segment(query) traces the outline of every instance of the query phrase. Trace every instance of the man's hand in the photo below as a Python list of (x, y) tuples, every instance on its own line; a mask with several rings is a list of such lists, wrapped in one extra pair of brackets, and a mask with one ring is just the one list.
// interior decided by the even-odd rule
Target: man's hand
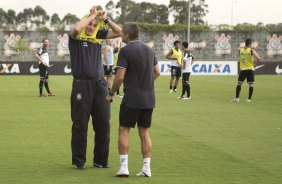
[(94, 5), (90, 10), (90, 16), (91, 16), (95, 15), (96, 17), (97, 11), (97, 6)]
[(100, 11), (99, 19), (103, 20), (104, 21), (108, 18), (107, 13), (106, 11)]
[(47, 63), (46, 63), (42, 61), (40, 61), (43, 65), (47, 67)]
[(108, 94), (106, 97), (106, 101), (109, 103), (111, 103), (113, 101), (112, 96)]

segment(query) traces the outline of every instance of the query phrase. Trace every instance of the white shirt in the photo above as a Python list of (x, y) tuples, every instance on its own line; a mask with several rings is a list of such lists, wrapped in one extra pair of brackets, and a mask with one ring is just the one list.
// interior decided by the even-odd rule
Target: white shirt
[(190, 52), (185, 52), (184, 55), (182, 62), (182, 73), (191, 73), (192, 71), (192, 61), (194, 57), (193, 56)]
[[(41, 61), (45, 63), (46, 63), (47, 66), (49, 66), (49, 56), (47, 51), (48, 50), (43, 47), (40, 47), (38, 50), (37, 54), (41, 57)], [(40, 65), (40, 60), (39, 63)]]

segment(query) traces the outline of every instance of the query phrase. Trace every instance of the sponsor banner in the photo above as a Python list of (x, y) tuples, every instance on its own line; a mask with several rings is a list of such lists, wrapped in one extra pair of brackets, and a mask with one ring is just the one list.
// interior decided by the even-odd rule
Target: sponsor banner
[[(39, 69), (38, 62), (0, 62), (0, 75), (39, 75)], [(71, 74), (70, 62), (50, 62), (49, 70), (48, 70), (50, 75), (67, 75)]]
[[(238, 73), (238, 62), (236, 61), (195, 61), (192, 66), (192, 75), (237, 75)], [(170, 72), (171, 65), (170, 67), (171, 62), (169, 61), (159, 61), (159, 66), (161, 74), (162, 75), (168, 75), (172, 74)]]
[(273, 62), (267, 61), (269, 62), (265, 61), (267, 62), (259, 62), (255, 68), (255, 74), (262, 75), (282, 75), (282, 62)]
[[(237, 75), (239, 71), (239, 63), (236, 61), (195, 61), (192, 66), (192, 74), (195, 75)], [(37, 62), (0, 62), (0, 75), (39, 75), (39, 70)], [(259, 62), (256, 67), (255, 73), (261, 75), (282, 75), (282, 62), (276, 62), (267, 61), (263, 62)], [(50, 62), (49, 73), (51, 75), (70, 75), (71, 73), (70, 62)], [(159, 67), (162, 75), (170, 75), (170, 61), (159, 61)]]

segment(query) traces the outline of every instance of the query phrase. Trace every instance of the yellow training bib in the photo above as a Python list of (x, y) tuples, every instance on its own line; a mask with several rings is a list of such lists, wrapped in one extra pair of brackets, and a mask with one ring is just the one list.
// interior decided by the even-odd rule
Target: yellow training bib
[[(86, 41), (95, 43), (99, 43), (99, 44), (103, 42), (106, 39), (98, 39), (96, 38), (97, 32), (98, 32), (100, 28), (105, 26), (105, 24), (103, 20), (99, 20), (96, 28), (92, 35), (89, 36), (85, 34), (85, 28), (81, 31), (77, 37), (77, 39)], [(90, 15), (86, 15), (82, 20), (87, 18)]]
[(251, 50), (253, 49), (250, 48), (244, 48), (240, 49), (240, 69), (243, 70), (254, 70), (254, 63), (252, 54)]

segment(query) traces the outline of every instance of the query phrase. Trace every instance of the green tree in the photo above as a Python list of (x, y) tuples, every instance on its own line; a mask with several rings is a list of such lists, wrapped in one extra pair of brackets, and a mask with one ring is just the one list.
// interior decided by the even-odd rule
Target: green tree
[(13, 10), (9, 9), (7, 12), (6, 16), (7, 22), (7, 28), (10, 30), (14, 30), (16, 26), (16, 12)]
[(61, 20), (62, 19), (60, 19), (58, 14), (56, 13), (55, 13), (51, 16), (50, 23), (51, 27), (53, 27), (55, 31), (63, 31), (65, 28), (64, 23), (63, 25)]
[(32, 18), (33, 16), (33, 10), (31, 8), (27, 8), (22, 11), (24, 12), (19, 12), (16, 17), (16, 22), (19, 30), (32, 30), (33, 28)]
[(205, 17), (208, 12), (208, 6), (209, 5), (205, 4), (205, 0), (198, 0), (198, 2), (195, 2), (195, 0), (190, 2), (192, 3), (191, 6), (191, 24), (197, 25), (202, 24), (204, 24), (203, 18)]
[[(207, 7), (208, 9), (208, 5), (205, 4), (205, 0), (190, 0), (190, 18), (191, 24), (199, 25), (204, 23), (203, 19), (206, 15), (208, 12)], [(173, 11), (174, 23), (182, 23), (186, 24), (188, 19), (188, 1), (184, 1), (170, 0), (169, 8), (172, 13)]]
[(66, 29), (69, 30), (72, 25), (73, 25), (80, 20), (76, 15), (68, 13), (67, 16), (66, 14), (62, 20), (62, 22)]
[(133, 1), (129, 0), (120, 0), (116, 5), (114, 8), (114, 3), (111, 1), (108, 2), (106, 6), (106, 10), (116, 12), (117, 9), (118, 11), (116, 19), (119, 23), (122, 23), (130, 21), (138, 22), (151, 23), (160, 23), (167, 24), (168, 22), (168, 17), (169, 13), (168, 12), (168, 8), (164, 5), (159, 5), (154, 3), (146, 2), (137, 3)]
[(127, 0), (121, 0), (117, 3), (116, 8), (120, 9), (119, 10), (119, 14), (117, 20), (120, 24), (121, 23), (132, 21), (136, 21), (138, 18), (139, 15), (140, 17), (141, 12), (139, 7), (137, 7), (137, 3), (133, 2), (135, 1)]
[(163, 5), (158, 5), (157, 12), (157, 21), (158, 19), (157, 23), (163, 24), (167, 24), (169, 23), (168, 19), (169, 15), (169, 11), (167, 6)]
[(21, 53), (27, 50), (28, 50), (28, 48), (27, 43), (25, 38), (23, 38), (19, 39), (16, 43), (15, 50), (16, 48), (17, 54), (18, 52), (17, 59), (18, 61), (22, 61), (24, 59), (23, 56), (25, 55), (21, 54)]
[(172, 13), (172, 14), (174, 18), (174, 22), (175, 24), (180, 23), (187, 23), (187, 19), (188, 5), (187, 1), (180, 1), (174, 0), (170, 0), (169, 8)]
[(51, 25), (60, 24), (61, 24), (61, 19), (60, 19), (58, 14), (56, 13), (55, 13), (51, 16), (51, 20), (49, 21), (51, 21)]
[(116, 6), (112, 0), (111, 0), (106, 4), (105, 8), (108, 13), (108, 16), (113, 19), (117, 19), (116, 18), (117, 13), (118, 13), (116, 8), (114, 7)]
[(138, 17), (138, 21), (148, 23), (152, 23), (169, 22), (167, 21), (168, 17), (168, 8), (165, 9), (164, 6), (153, 3), (142, 2), (140, 5), (141, 11), (141, 16)]
[(1, 8), (0, 9), (0, 20), (1, 24), (0, 25), (0, 29), (4, 30), (5, 29), (8, 22), (7, 17), (7, 13), (5, 12), (6, 11)]
[(37, 27), (41, 25), (43, 25), (47, 22), (48, 22), (50, 18), (47, 14), (45, 10), (41, 7), (40, 6), (36, 6), (33, 11), (33, 17), (32, 21), (35, 25), (36, 24)]

